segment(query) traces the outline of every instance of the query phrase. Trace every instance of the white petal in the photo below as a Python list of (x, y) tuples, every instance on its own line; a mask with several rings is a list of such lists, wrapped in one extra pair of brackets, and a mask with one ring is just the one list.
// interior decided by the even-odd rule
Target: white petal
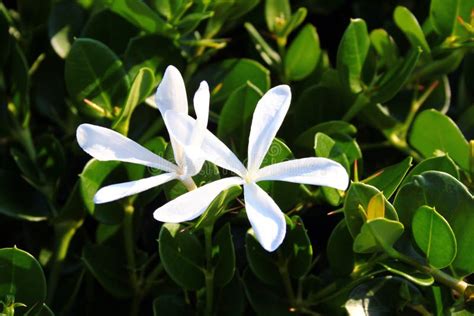
[(349, 183), (349, 177), (347, 172), (343, 166), (336, 162), (325, 158), (312, 157), (287, 161), (270, 165), (263, 168), (258, 171), (255, 181), (273, 180), (307, 184), (332, 187), (341, 190), (345, 190)]
[(280, 209), (269, 195), (255, 183), (244, 184), (245, 206), (248, 218), (255, 233), (256, 238), (265, 250), (271, 252), (277, 249), (283, 241), (286, 233), (286, 224), (284, 216)]
[(259, 101), (253, 115), (249, 138), (248, 151), (248, 160), (247, 169), (251, 172), (255, 172), (260, 166), (271, 144), (287, 113), (291, 100), (291, 93), (290, 88), (286, 85), (280, 85), (269, 90)]
[(202, 81), (199, 87), (194, 96), (193, 102), (196, 114), (196, 118), (199, 126), (205, 128), (207, 127), (208, 121), (209, 112), (210, 96), (209, 87), (206, 81)]
[(82, 124), (77, 128), (76, 135), (78, 143), (83, 150), (98, 160), (103, 161), (107, 161), (114, 160), (139, 164), (170, 172), (176, 171), (177, 167), (173, 164), (119, 133), (107, 128), (89, 124)]
[(230, 149), (215, 136), (207, 130), (204, 133), (204, 137), (200, 147), (192, 144), (193, 138), (193, 132), (196, 120), (184, 114), (171, 111), (168, 111), (165, 115), (165, 120), (170, 128), (170, 132), (176, 140), (186, 147), (186, 152), (195, 152), (199, 157), (197, 158), (203, 158), (225, 169), (232, 171), (242, 177), (246, 174), (246, 169), (240, 161)]
[(94, 199), (94, 203), (98, 204), (105, 203), (119, 199), (128, 196), (142, 192), (177, 178), (176, 173), (167, 173), (154, 176), (134, 181), (110, 185), (102, 188), (95, 194)]
[(157, 209), (153, 215), (156, 220), (166, 222), (177, 223), (194, 219), (203, 213), (218, 194), (223, 191), (234, 185), (239, 185), (243, 182), (241, 178), (237, 177), (229, 177), (212, 182), (180, 196)]
[(157, 89), (155, 96), (155, 102), (163, 117), (167, 110), (172, 110), (184, 113), (188, 113), (188, 109), (187, 96), (184, 82), (182, 77), (178, 69), (173, 66), (168, 66), (161, 82)]

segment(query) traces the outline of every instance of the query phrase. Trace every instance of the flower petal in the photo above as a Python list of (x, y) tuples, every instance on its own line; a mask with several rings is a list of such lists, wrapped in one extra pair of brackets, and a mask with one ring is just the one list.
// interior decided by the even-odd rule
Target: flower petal
[(165, 120), (170, 127), (170, 132), (176, 140), (186, 147), (186, 151), (205, 159), (223, 168), (231, 171), (242, 177), (246, 174), (246, 169), (240, 161), (230, 149), (208, 130), (205, 130), (203, 139), (200, 148), (197, 146), (192, 144), (194, 127), (197, 121), (185, 114), (169, 111), (165, 115)]
[(271, 144), (287, 113), (291, 100), (291, 93), (290, 88), (286, 85), (280, 85), (269, 90), (259, 101), (254, 112), (250, 132), (248, 150), (248, 162), (247, 169), (251, 172), (255, 172), (260, 166)]
[(98, 160), (103, 161), (108, 161), (113, 160), (133, 163), (148, 166), (169, 172), (173, 172), (177, 170), (176, 166), (168, 161), (150, 151), (132, 140), (113, 130), (99, 126), (88, 124), (82, 124), (77, 128), (76, 135), (77, 141), (82, 149)]
[(156, 220), (166, 222), (177, 223), (194, 219), (203, 213), (218, 194), (223, 191), (234, 185), (239, 185), (244, 182), (238, 177), (229, 177), (212, 182), (180, 196), (157, 209), (153, 215)]
[(209, 87), (206, 81), (202, 81), (198, 89), (195, 94), (193, 99), (194, 107), (196, 114), (196, 119), (200, 127), (206, 128), (208, 123), (209, 112), (210, 96)]
[(188, 113), (188, 109), (187, 96), (184, 82), (181, 74), (178, 69), (173, 66), (168, 66), (165, 72), (162, 80), (157, 89), (155, 96), (155, 102), (163, 117), (167, 110), (172, 110), (184, 113)]
[(286, 224), (284, 216), (280, 209), (269, 195), (255, 183), (244, 184), (245, 206), (248, 218), (255, 233), (256, 238), (265, 250), (271, 252), (277, 249), (283, 241), (286, 233)]
[(134, 181), (110, 185), (102, 188), (95, 194), (94, 199), (94, 203), (99, 204), (105, 203), (117, 200), (122, 198), (128, 196), (142, 192), (177, 178), (176, 173), (165, 173), (159, 175)]
[(255, 181), (273, 180), (307, 184), (333, 187), (340, 190), (345, 190), (349, 183), (349, 177), (347, 172), (343, 166), (333, 160), (317, 157), (312, 157), (287, 161), (270, 165), (263, 168), (258, 171)]

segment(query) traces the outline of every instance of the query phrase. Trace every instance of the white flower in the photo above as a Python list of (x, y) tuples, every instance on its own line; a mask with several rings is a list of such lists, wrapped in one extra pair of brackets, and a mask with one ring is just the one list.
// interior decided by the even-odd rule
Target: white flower
[[(100, 189), (94, 196), (94, 202), (98, 204), (112, 201), (144, 191), (175, 179), (181, 180), (188, 189), (194, 189), (195, 185), (191, 177), (199, 172), (204, 162), (199, 156), (192, 154), (187, 154), (182, 146), (171, 137), (171, 142), (176, 164), (170, 162), (157, 155), (130, 139), (110, 129), (90, 124), (81, 124), (77, 129), (76, 134), (77, 140), (81, 148), (96, 159), (102, 161), (108, 161), (113, 160), (138, 164), (159, 169), (166, 172), (162, 174), (138, 180), (106, 186)], [(187, 115), (188, 111), (187, 97), (184, 82), (180, 73), (174, 66), (168, 66), (155, 95), (155, 102), (163, 117), (168, 110)], [(190, 133), (198, 136), (203, 134), (202, 130), (206, 129), (208, 117), (210, 93), (207, 83), (203, 81), (194, 96), (194, 106), (197, 117), (197, 122)], [(189, 142), (195, 142), (194, 146), (199, 146), (200, 137), (196, 137)]]
[(234, 172), (237, 176), (221, 179), (205, 185), (195, 190), (182, 195), (159, 208), (154, 213), (154, 218), (160, 221), (169, 222), (179, 222), (191, 220), (202, 214), (217, 195), (221, 192), (235, 185), (243, 185), (246, 212), (257, 239), (266, 251), (274, 251), (283, 241), (286, 231), (286, 225), (283, 213), (270, 196), (255, 183), (260, 181), (271, 180), (327, 186), (342, 190), (347, 188), (349, 181), (348, 173), (339, 163), (323, 158), (306, 158), (287, 161), (260, 168), (263, 160), (288, 110), (291, 99), (291, 92), (288, 86), (282, 85), (269, 90), (260, 100), (257, 105), (253, 116), (249, 139), (247, 169), (224, 143), (207, 130), (200, 130), (202, 142), (196, 144), (192, 142), (194, 136), (190, 132), (196, 124), (195, 120), (185, 114), (172, 111), (165, 113), (165, 119), (174, 138), (188, 149), (201, 154), (208, 160), (221, 167)]

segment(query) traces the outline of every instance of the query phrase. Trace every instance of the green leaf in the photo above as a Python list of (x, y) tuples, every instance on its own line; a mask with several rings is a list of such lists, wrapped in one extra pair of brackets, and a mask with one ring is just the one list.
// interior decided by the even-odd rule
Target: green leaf
[(313, 248), (306, 230), (302, 219), (298, 216), (293, 216), (291, 219), (293, 224), (291, 228), (287, 233), (287, 241), (282, 246), (284, 251), (291, 253), (291, 255), (288, 267), (289, 272), (292, 277), (297, 279), (306, 275), (310, 270), (313, 257)]
[(108, 2), (108, 6), (113, 11), (120, 15), (139, 28), (148, 33), (158, 34), (169, 37), (175, 37), (177, 34), (171, 25), (165, 21), (149, 7), (144, 3), (146, 2), (130, 0), (107, 0), (103, 2)]
[(426, 171), (441, 171), (449, 174), (459, 180), (459, 173), (458, 169), (455, 164), (449, 156), (445, 155), (446, 156), (441, 156), (429, 158), (425, 159), (415, 166), (407, 175), (400, 186), (401, 187), (407, 183), (411, 182), (415, 176), (419, 175)]
[(403, 224), (397, 221), (390, 220), (385, 218), (378, 218), (370, 220), (363, 224), (360, 232), (354, 240), (353, 249), (355, 253), (370, 253), (387, 250), (390, 250), (395, 242), (400, 238), (404, 230)]
[[(358, 182), (356, 182), (351, 184), (348, 191), (347, 190), (343, 209), (347, 225), (351, 235), (355, 238), (359, 233), (366, 220), (365, 215), (361, 214), (360, 207), (362, 207), (366, 211), (371, 198), (380, 192), (378, 189), (372, 186)], [(398, 216), (393, 206), (385, 199), (385, 217), (390, 220), (394, 221), (398, 221)]]
[(180, 69), (184, 68), (183, 65), (184, 61), (180, 54), (179, 50), (174, 46), (172, 41), (164, 37), (155, 35), (146, 35), (132, 38), (129, 42), (124, 54), (124, 63), (127, 69), (130, 78), (134, 78), (143, 67), (151, 69), (155, 76), (154, 86), (158, 85), (167, 66), (171, 64)]
[(319, 44), (319, 38), (315, 27), (311, 24), (306, 24), (300, 31), (294, 40), (292, 41), (284, 58), (284, 64), (285, 74), (288, 80), (301, 80), (311, 74), (318, 64), (321, 54), (321, 50)]
[(472, 211), (474, 207), (474, 201), (472, 196), (466, 187), (460, 182), (449, 174), (437, 171), (427, 171), (413, 178), (411, 182), (404, 185), (396, 195), (394, 203), (403, 224), (408, 227), (410, 226), (415, 212), (419, 207), (426, 205), (435, 208), (437, 212), (447, 220), (453, 230), (457, 243), (457, 254), (452, 264), (459, 275), (466, 275), (474, 272), (474, 253), (469, 250), (474, 248), (474, 214)]
[(286, 24), (283, 29), (279, 32), (278, 36), (282, 38), (287, 38), (293, 30), (295, 30), (305, 19), (307, 15), (307, 9), (303, 7), (299, 7), (295, 13), (291, 15), (290, 19)]
[(0, 194), (0, 213), (14, 218), (23, 219), (31, 221), (39, 221), (47, 219), (49, 212), (46, 199), (35, 190), (24, 180), (16, 173), (4, 170), (0, 170), (0, 186), (2, 189), (2, 194)]
[(410, 281), (418, 285), (423, 286), (431, 286), (434, 282), (434, 278), (429, 274), (424, 273), (417, 270), (411, 266), (402, 263), (398, 261), (389, 260), (379, 264), (384, 267), (388, 272), (401, 276)]
[(288, 0), (265, 0), (265, 18), (267, 25), (269, 31), (277, 33), (282, 30), (286, 23), (290, 20), (291, 16), (291, 9), (290, 4)]
[(227, 205), (240, 195), (242, 192), (241, 186), (232, 186), (232, 187), (220, 193), (211, 203), (200, 217), (194, 227), (195, 230), (203, 228), (206, 226), (212, 226), (217, 220), (220, 217), (226, 212)]
[(116, 54), (120, 56), (122, 55), (127, 46), (129, 39), (138, 35), (139, 31), (134, 25), (118, 14), (108, 9), (98, 11), (91, 15), (87, 23), (84, 27), (82, 32), (81, 37), (90, 38), (98, 41), (102, 43), (112, 50)]
[(421, 28), (415, 16), (405, 7), (401, 6), (397, 6), (394, 11), (394, 20), (396, 24), (402, 31), (414, 48), (415, 47), (420, 46), (426, 54), (431, 54), (430, 48), (428, 44)]
[(454, 122), (447, 116), (435, 110), (425, 110), (416, 117), (409, 134), (409, 141), (411, 145), (425, 157), (429, 157), (438, 156), (443, 153), (447, 153), (463, 170), (469, 170), (469, 145), (462, 133)]
[[(299, 188), (297, 184), (281, 181), (262, 181), (257, 184), (266, 191), (274, 200), (280, 208), (281, 210), (285, 211), (290, 209), (297, 205)], [(294, 158), (293, 154), (288, 146), (284, 142), (277, 138), (275, 138), (272, 143), (261, 164), (261, 168), (273, 164), (289, 160)]]
[(385, 216), (385, 209), (384, 196), (382, 192), (380, 192), (371, 198), (368, 205), (366, 213), (367, 217), (367, 221), (368, 220), (379, 218), (384, 218)]
[(122, 209), (117, 202), (100, 205), (95, 205), (93, 200), (96, 193), (103, 185), (108, 176), (119, 166), (119, 161), (99, 161), (92, 158), (85, 166), (82, 172), (79, 176), (80, 178), (80, 190), (84, 204), (89, 213), (102, 223), (109, 224), (116, 224), (120, 222), (123, 216)]
[(247, 303), (241, 279), (236, 269), (234, 276), (230, 282), (228, 283), (216, 293), (215, 301), (219, 303), (215, 307), (216, 311), (215, 315), (219, 315), (240, 316), (245, 314), (245, 310)]
[(161, 261), (166, 271), (172, 280), (178, 284), (182, 288), (190, 290), (196, 290), (202, 288), (204, 285), (204, 251), (198, 239), (181, 225), (177, 224), (165, 223), (162, 227), (159, 236), (159, 252)]
[(256, 311), (258, 315), (287, 316), (294, 315), (294, 313), (290, 312), (290, 304), (287, 299), (282, 286), (270, 286), (261, 282), (257, 276), (253, 274), (251, 270), (247, 268), (243, 274), (243, 282), (248, 300), (252, 308)]
[(254, 85), (248, 81), (244, 85), (232, 92), (226, 102), (225, 102), (220, 114), (217, 130), (217, 136), (228, 144), (235, 144), (236, 148), (235, 152), (241, 157), (244, 157), (247, 151), (248, 139), (250, 131), (251, 120), (257, 103), (262, 96), (262, 92)]
[(215, 236), (212, 250), (213, 256), (213, 260), (216, 260), (215, 268), (214, 273), (214, 281), (216, 286), (222, 287), (231, 281), (234, 275), (236, 269), (235, 264), (235, 255), (234, 246), (232, 241), (232, 237), (229, 223), (227, 223), (219, 230)]
[(448, 222), (434, 208), (427, 206), (422, 206), (414, 212), (411, 224), (412, 232), (415, 241), (419, 248), (424, 252), (429, 263), (434, 267), (440, 269), (444, 268), (450, 265), (456, 256), (457, 248), (456, 238)]
[(205, 80), (208, 82), (211, 89), (211, 99), (216, 103), (221, 102), (228, 99), (233, 92), (247, 83), (250, 79), (251, 83), (257, 87), (260, 91), (265, 92), (270, 88), (270, 74), (268, 70), (260, 64), (255, 61), (248, 59), (228, 59), (202, 68), (193, 79), (197, 87), (197, 85), (200, 81)]
[(46, 181), (53, 187), (57, 186), (57, 182), (64, 173), (66, 166), (66, 158), (64, 150), (62, 145), (60, 141), (55, 137), (51, 134), (43, 134), (37, 139), (36, 144), (36, 153), (37, 151), (36, 163), (39, 168), (42, 172)]
[(55, 4), (51, 11), (48, 21), (48, 33), (51, 45), (57, 54), (59, 56), (64, 59), (68, 54), (71, 48), (74, 36), (78, 36), (83, 23), (84, 14), (81, 8), (76, 2), (64, 1)]
[(69, 93), (76, 101), (82, 103), (85, 98), (98, 105), (99, 108), (94, 111), (88, 108), (88, 113), (98, 117), (102, 117), (111, 114), (114, 106), (119, 106), (125, 98), (129, 85), (129, 81), (126, 73), (122, 66), (122, 63), (114, 53), (102, 43), (91, 39), (77, 39), (74, 43), (66, 59), (65, 70), (65, 74), (66, 86)]
[[(0, 249), (0, 265), (1, 269), (0, 278), (0, 300), (5, 302), (7, 294), (13, 296), (15, 303), (23, 303), (29, 308), (42, 304), (46, 298), (46, 280), (41, 266), (37, 260), (30, 254), (15, 247), (13, 248), (4, 248)], [(24, 308), (15, 309), (15, 315), (22, 315), (25, 313)]]
[(398, 56), (398, 48), (392, 37), (383, 29), (376, 29), (371, 31), (370, 35), (370, 39), (373, 46), (378, 55), (382, 58), (380, 61), (382, 65), (389, 68), (397, 62)]
[(301, 134), (296, 138), (295, 144), (301, 147), (309, 148), (314, 146), (315, 135), (319, 132), (323, 133), (329, 136), (336, 134), (342, 134), (353, 135), (357, 133), (357, 130), (355, 126), (347, 122), (343, 121), (329, 121), (322, 123), (318, 124), (312, 127)]
[(337, 69), (342, 82), (352, 93), (360, 93), (363, 89), (363, 85), (361, 77), (363, 67), (369, 51), (370, 44), (370, 40), (365, 21), (361, 19), (352, 19), (349, 25), (345, 31), (339, 45), (337, 53)]
[(154, 87), (154, 76), (152, 71), (148, 68), (141, 68), (133, 81), (125, 103), (119, 116), (115, 121), (112, 128), (117, 131), (124, 135), (128, 134), (131, 117), (136, 107), (148, 97), (152, 91)]
[(330, 267), (333, 272), (340, 276), (349, 275), (353, 271), (355, 263), (355, 259), (354, 254), (352, 250), (353, 239), (348, 229), (347, 224), (345, 219), (342, 219), (336, 226), (332, 231), (329, 237), (326, 251)]
[(9, 30), (9, 25), (8, 20), (3, 11), (4, 10), (0, 10), (0, 42), (2, 43), (3, 47), (1, 51), (0, 52), (0, 69), (3, 69), (4, 64), (6, 61), (8, 57), (10, 49), (11, 43), (11, 37), (8, 30)]
[(418, 61), (422, 51), (418, 48), (412, 48), (407, 56), (393, 66), (381, 77), (380, 82), (375, 83), (374, 92), (371, 98), (372, 101), (378, 103), (384, 103), (392, 99), (396, 95), (409, 79)]
[(385, 168), (377, 172), (373, 175), (363, 181), (365, 183), (373, 186), (377, 188), (382, 191), (386, 198), (389, 199), (397, 189), (412, 165), (412, 157), (407, 157), (401, 162), (391, 166)]
[(130, 270), (124, 252), (110, 246), (101, 244), (99, 245), (94, 245), (90, 244), (84, 246), (82, 254), (82, 260), (87, 268), (102, 286), (112, 295), (119, 298), (127, 298), (133, 296), (134, 291), (131, 283), (130, 282)]
[(471, 0), (432, 0), (430, 7), (430, 20), (436, 32), (442, 36), (447, 37), (451, 35), (460, 36), (464, 35), (467, 33), (458, 20), (458, 18), (462, 18), (466, 22), (470, 21), (471, 10), (474, 6), (474, 2)]

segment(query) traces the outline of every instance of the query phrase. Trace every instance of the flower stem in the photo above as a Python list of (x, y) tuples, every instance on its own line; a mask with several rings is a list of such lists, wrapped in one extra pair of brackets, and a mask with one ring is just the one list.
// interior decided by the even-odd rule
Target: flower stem
[(291, 308), (296, 306), (296, 298), (288, 271), (288, 263), (279, 250), (278, 252), (278, 269), (282, 279), (290, 304)]
[(206, 292), (206, 308), (205, 315), (211, 316), (213, 312), (214, 286), (214, 269), (212, 265), (212, 236), (213, 226), (206, 226), (204, 229), (205, 246), (206, 258), (205, 282)]
[(53, 300), (58, 283), (62, 268), (62, 265), (67, 255), (70, 243), (78, 227), (80, 227), (83, 221), (78, 221), (80, 222), (66, 223), (67, 224), (62, 223), (55, 225), (55, 240), (57, 241), (55, 251), (53, 255), (51, 268), (48, 279), (48, 290), (47, 303), (51, 304)]
[(134, 238), (133, 219), (134, 211), (134, 207), (131, 203), (124, 206), (124, 219), (123, 223), (124, 241), (127, 260), (128, 268), (131, 270), (130, 275), (130, 281), (133, 288), (137, 291), (137, 285), (136, 264), (135, 255)]

